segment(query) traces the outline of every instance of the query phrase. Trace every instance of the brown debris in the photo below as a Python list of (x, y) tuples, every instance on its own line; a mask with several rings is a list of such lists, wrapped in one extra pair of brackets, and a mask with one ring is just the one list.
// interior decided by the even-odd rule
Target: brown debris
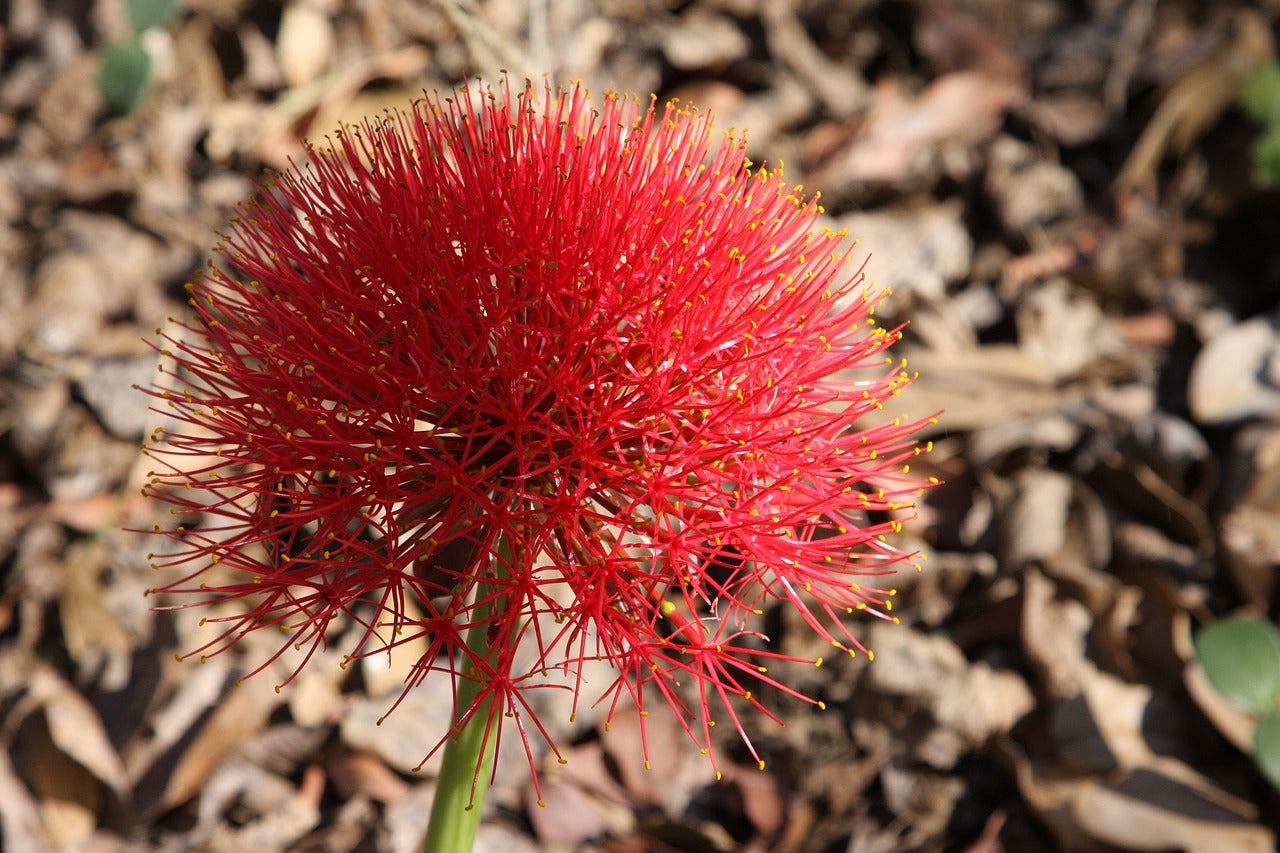
[[(14, 0), (0, 31), (0, 579), (0, 829), (5, 849), (416, 851), (426, 820), (439, 758), (419, 766), (449, 718), (450, 685), (436, 678), (410, 691), (388, 719), (424, 637), (392, 656), (350, 664), (325, 650), (293, 681), (288, 659), (235, 687), (265, 646), (175, 662), (210, 636), (193, 610), (152, 611), (151, 540), (130, 531), (166, 522), (137, 494), (147, 472), (136, 445), (161, 420), (131, 388), (156, 377), (145, 337), (183, 309), (180, 284), (205, 261), (232, 209), (267, 169), (299, 160), (337, 126), (498, 71), (680, 99), (715, 113), (717, 130), (746, 129), (753, 157), (821, 195), (829, 224), (847, 228), (870, 281), (896, 290), (877, 316), (886, 328), (908, 323), (900, 352), (919, 379), (880, 416), (941, 414), (918, 466), (944, 481), (905, 523), (904, 541), (928, 556), (923, 573), (896, 578), (899, 625), (851, 619), (876, 656), (769, 668), (827, 709), (777, 696), (783, 728), (748, 711), (743, 720), (766, 763), (762, 771), (725, 736), (720, 780), (669, 717), (619, 712), (607, 733), (595, 708), (569, 709), (567, 691), (546, 690), (537, 707), (568, 764), (533, 746), (545, 806), (539, 806), (521, 743), (504, 743), (477, 850), (941, 850), (1273, 850), (1280, 825), (1273, 791), (1248, 758), (1255, 721), (1218, 697), (1192, 655), (1193, 631), (1239, 608), (1274, 619), (1280, 606), (1280, 260), (1277, 194), (1250, 184), (1249, 150), (1258, 130), (1235, 110), (1243, 75), (1274, 55), (1275, 3), (839, 2), (740, 0), (545, 0), (186, 1), (173, 24), (144, 37), (156, 75), (133, 115), (109, 117), (96, 78), (105, 45), (130, 36), (124, 3)], [(767, 614), (779, 648), (804, 657), (830, 653), (792, 610)]]

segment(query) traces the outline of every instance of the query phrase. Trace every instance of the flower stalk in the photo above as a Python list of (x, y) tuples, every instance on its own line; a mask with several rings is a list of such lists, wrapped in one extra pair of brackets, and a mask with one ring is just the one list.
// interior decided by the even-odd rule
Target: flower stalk
[[(483, 689), (480, 672), (472, 671), (459, 681), (455, 703), (455, 730), (444, 746), (442, 763), (423, 847), (424, 853), (465, 853), (473, 848), (481, 817), (497, 745), (497, 737), (487, 723), (493, 708), (493, 696), (482, 697)], [(494, 651), (488, 647), (488, 626), (482, 622), (468, 631), (467, 646), (473, 654), (486, 659)]]

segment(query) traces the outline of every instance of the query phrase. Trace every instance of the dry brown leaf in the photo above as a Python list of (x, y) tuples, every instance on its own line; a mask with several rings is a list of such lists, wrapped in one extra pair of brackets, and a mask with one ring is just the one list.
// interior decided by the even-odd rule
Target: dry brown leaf
[(290, 158), (304, 155), (302, 137), (311, 135), (320, 144), (323, 135), (336, 129), (347, 105), (354, 99), (370, 80), (378, 78), (409, 79), (419, 77), (429, 65), (430, 54), (420, 46), (412, 45), (332, 71), (307, 84), (285, 90), (273, 103), (264, 107), (251, 100), (226, 100), (217, 105), (210, 115), (210, 138), (205, 144), (214, 160), (225, 160), (239, 155), (255, 157), (277, 167), (287, 167)]
[[(634, 709), (619, 710), (601, 737), (605, 752), (616, 767), (620, 780), (632, 802), (662, 808), (669, 816), (682, 813), (697, 790), (713, 779), (713, 771), (707, 759), (691, 748), (688, 738), (669, 709), (661, 705), (652, 707), (644, 718)], [(651, 769), (647, 768), (643, 747), (648, 742)]]
[[(309, 766), (303, 773), (301, 785), (296, 790), (290, 782), (248, 762), (230, 761), (220, 765), (201, 788), (198, 809), (197, 836), (205, 839), (203, 846), (213, 853), (243, 853), (247, 851), (285, 850), (319, 823), (321, 818), (319, 806), (325, 783), (323, 771), (317, 766)], [(241, 810), (235, 823), (225, 820), (225, 813), (234, 804)]]
[(1089, 90), (1040, 93), (1026, 103), (1020, 110), (1031, 122), (1065, 147), (1074, 147), (1090, 143), (1102, 136), (1111, 122), (1111, 115), (1094, 89)]
[(1055, 600), (1056, 590), (1054, 583), (1037, 570), (1030, 569), (1023, 571), (1023, 598), (1022, 639), (1028, 658), (1040, 669), (1049, 697), (1056, 699), (1067, 699), (1080, 694), (1093, 667), (1084, 655), (1086, 636), (1093, 624), (1093, 618), (1087, 607), (1075, 600)]
[(921, 173), (937, 146), (948, 143), (974, 144), (988, 137), (997, 130), (1006, 110), (1020, 98), (1020, 85), (979, 72), (961, 71), (940, 76), (915, 96), (904, 94), (898, 81), (887, 78), (876, 85), (872, 93), (869, 110), (851, 145), (814, 171), (811, 177), (815, 183), (838, 195), (856, 184), (900, 184)]
[(1010, 49), (998, 32), (971, 9), (948, 3), (927, 5), (920, 8), (921, 17), (913, 36), (918, 50), (929, 59), (931, 66), (943, 72), (966, 70), (982, 71), (992, 76), (1012, 80), (1021, 80), (1026, 72), (1023, 63)]
[(1155, 752), (1146, 739), (1145, 722), (1151, 708), (1153, 694), (1149, 685), (1126, 683), (1111, 674), (1101, 672), (1084, 654), (1085, 635), (1091, 623), (1086, 610), (1074, 600), (1055, 601), (1052, 582), (1032, 570), (1024, 580), (1024, 641), (1029, 655), (1042, 668), (1053, 695), (1060, 697), (1053, 710), (1055, 742), (1067, 770), (1076, 773), (1149, 773), (1195, 794), (1196, 798), (1234, 816), (1234, 820), (1254, 820), (1257, 807), (1225, 791), (1176, 757)]
[(865, 109), (870, 96), (870, 88), (864, 78), (855, 70), (842, 63), (834, 61), (812, 41), (797, 15), (798, 3), (794, 0), (771, 0), (760, 4), (759, 12), (769, 50), (816, 94), (830, 115), (838, 119), (844, 119)]
[(53, 849), (73, 848), (91, 835), (97, 822), (97, 814), (104, 805), (103, 787), (83, 765), (69, 756), (62, 746), (55, 743), (45, 713), (36, 713), (28, 716), (13, 734), (11, 749), (15, 769), (25, 780), (38, 805), (42, 825), (51, 837)]
[(1013, 477), (1009, 494), (997, 507), (997, 551), (1004, 564), (1015, 570), (1037, 563), (1051, 577), (1069, 582), (1094, 615), (1103, 614), (1113, 606), (1117, 585), (1115, 579), (1101, 571), (1110, 561), (1111, 523), (1106, 510), (1095, 493), (1079, 479), (1045, 468), (1024, 468)]
[(232, 689), (219, 699), (208, 716), (195, 731), (188, 733), (189, 739), (168, 775), (161, 794), (151, 809), (160, 811), (187, 801), (200, 792), (215, 768), (238, 748), (247, 742), (263, 728), (271, 712), (283, 700), (264, 681), (250, 681)]
[[(66, 580), (59, 599), (59, 610), (67, 650), (75, 661), (83, 665), (90, 659), (99, 660), (108, 656), (120, 660), (122, 664), (111, 669), (127, 684), (129, 667), (128, 658), (133, 649), (132, 637), (119, 620), (119, 614), (110, 609), (104, 595), (99, 577), (107, 552), (107, 541), (103, 538), (84, 540), (72, 547), (66, 557)], [(125, 683), (104, 685), (111, 690), (121, 689)]]
[(1013, 498), (1000, 514), (1003, 531), (1000, 554), (1002, 563), (1015, 571), (1033, 562), (1047, 562), (1062, 552), (1067, 542), (1070, 505), (1075, 486), (1075, 480), (1068, 475), (1044, 469), (1025, 469), (1015, 478)]
[(1023, 417), (1063, 409), (1086, 397), (1087, 391), (1081, 388), (1056, 389), (1048, 371), (1014, 344), (989, 344), (970, 349), (944, 353), (915, 348), (901, 350), (912, 373), (919, 373), (908, 394), (897, 395), (885, 401), (884, 408), (864, 416), (867, 424), (886, 422), (900, 416), (919, 417), (938, 412), (945, 413), (945, 429), (962, 432), (999, 424), (1003, 428)]
[(1005, 848), (1001, 842), (999, 835), (1007, 820), (1007, 815), (1003, 810), (997, 809), (989, 817), (980, 836), (970, 846), (965, 849), (965, 853), (1004, 853)]
[(918, 302), (943, 302), (949, 284), (959, 280), (969, 272), (973, 253), (972, 239), (961, 218), (963, 209), (956, 203), (945, 203), (923, 207), (851, 213), (837, 220), (835, 228), (847, 230), (852, 239), (849, 244), (840, 246), (842, 251), (851, 251), (855, 257), (866, 256), (865, 271), (868, 282), (877, 288), (892, 292), (878, 310), (893, 315)]
[[(880, 773), (880, 781), (888, 809), (913, 832), (928, 837), (937, 835), (943, 831), (953, 812), (956, 803), (964, 792), (964, 784), (960, 779), (919, 770), (900, 760), (887, 763)], [(903, 839), (903, 846), (911, 846), (907, 839)]]
[(1276, 565), (1280, 563), (1280, 528), (1276, 523), (1280, 508), (1280, 427), (1270, 423), (1257, 423), (1245, 427), (1236, 434), (1230, 454), (1223, 461), (1223, 486), (1217, 498), (1224, 512), (1220, 520), (1220, 544), (1235, 585), (1248, 603), (1261, 612), (1267, 611), (1276, 582)]
[(1258, 810), (1252, 803), (1223, 791), (1207, 778), (1176, 758), (1154, 752), (1144, 734), (1146, 716), (1151, 713), (1152, 691), (1146, 684), (1128, 684), (1109, 674), (1097, 672), (1089, 678), (1084, 694), (1091, 714), (1100, 735), (1122, 771), (1150, 770), (1169, 782), (1184, 786), (1205, 802), (1231, 814), (1234, 819), (1256, 820)]
[(1244, 754), (1252, 754), (1254, 733), (1257, 725), (1257, 719), (1242, 710), (1222, 696), (1211, 683), (1198, 662), (1190, 661), (1184, 671), (1184, 684), (1195, 703), (1219, 732)]
[(1194, 653), (1191, 647), (1191, 618), (1189, 610), (1202, 610), (1204, 590), (1180, 583), (1166, 569), (1149, 567), (1121, 568), (1117, 570), (1125, 580), (1143, 590), (1140, 621), (1128, 632), (1129, 646), (1144, 675), (1150, 682), (1170, 689), (1182, 680), (1185, 664)]
[(1079, 376), (1091, 365), (1104, 357), (1118, 355), (1122, 349), (1122, 342), (1114, 322), (1104, 315), (1100, 307), (1091, 295), (1082, 290), (1074, 288), (1063, 278), (1053, 278), (1028, 291), (1019, 302), (1015, 317), (1018, 333), (1019, 346), (1051, 375), (1055, 382), (1063, 382)]
[(1005, 233), (1014, 239), (1027, 240), (1031, 233), (1053, 221), (1079, 217), (1084, 208), (1084, 193), (1076, 174), (1060, 164), (1045, 159), (1034, 147), (1009, 135), (1000, 135), (988, 149), (988, 162), (984, 187), (994, 206)]
[(1203, 797), (1204, 791), (1192, 788), (1150, 770), (1140, 770), (1103, 782), (1092, 776), (1065, 778), (1050, 768), (1035, 765), (1018, 745), (1006, 738), (998, 743), (1001, 754), (1013, 767), (1021, 795), (1053, 831), (1062, 849), (1092, 853), (1116, 848), (1157, 851), (1177, 849), (1207, 853), (1252, 853), (1274, 849), (1274, 835), (1268, 828), (1245, 820)]
[(567, 783), (572, 784), (617, 803), (629, 802), (630, 795), (619, 779), (616, 770), (612, 769), (600, 739), (594, 739), (573, 746), (565, 750), (565, 763), (552, 766), (548, 772), (549, 777)]
[(291, 716), (299, 725), (314, 726), (331, 722), (340, 716), (344, 701), (339, 684), (344, 674), (338, 667), (326, 667), (322, 663), (303, 671), (291, 684), (287, 699)]
[(354, 750), (374, 754), (400, 772), (413, 772), (420, 768), (426, 773), (437, 774), (443, 757), (439, 750), (424, 763), (429, 753), (448, 732), (453, 722), (453, 695), (446, 673), (433, 673), (423, 685), (409, 690), (392, 712), (392, 704), (398, 700), (396, 694), (365, 698), (351, 703), (344, 712), (340, 726), (342, 742)]
[(26, 693), (21, 705), (39, 707), (45, 718), (51, 743), (64, 755), (86, 770), (118, 795), (125, 797), (128, 787), (125, 769), (94, 707), (53, 669), (45, 665), (38, 665), (26, 674)]
[(766, 838), (774, 837), (783, 830), (787, 817), (787, 804), (777, 776), (768, 772), (761, 772), (756, 766), (726, 765), (723, 779), (736, 788), (741, 799), (743, 812), (758, 834)]
[[(782, 72), (773, 79), (768, 89), (747, 95), (740, 87), (713, 80), (694, 79), (679, 85), (666, 94), (667, 100), (695, 106), (701, 111), (712, 115), (716, 132), (731, 130), (736, 133), (748, 132), (748, 138), (753, 156), (765, 156), (753, 153), (767, 151), (776, 143), (781, 132), (801, 121), (812, 112), (814, 95), (790, 73)], [(788, 164), (788, 176), (795, 175)]]
[(617, 798), (609, 792), (617, 788), (605, 764), (603, 750), (597, 741), (572, 750), (568, 760), (574, 767), (573, 776), (550, 773), (542, 784), (541, 803), (532, 784), (526, 788), (526, 810), (536, 838), (545, 846), (565, 845), (574, 847), (592, 839), (630, 835), (636, 827), (635, 812), (625, 797)]
[(677, 68), (684, 70), (715, 68), (740, 59), (746, 55), (751, 47), (750, 41), (730, 17), (695, 6), (681, 17), (681, 25), (667, 30), (662, 41), (662, 48), (668, 60)]
[(411, 786), (403, 778), (388, 767), (385, 762), (372, 754), (352, 751), (344, 749), (331, 754), (326, 762), (327, 771), (335, 786), (344, 797), (358, 796), (385, 803), (394, 802), (405, 796)]
[(991, 735), (1009, 731), (1036, 703), (1023, 678), (1011, 671), (994, 669), (982, 662), (970, 664), (953, 641), (943, 636), (929, 636), (902, 625), (877, 623), (869, 627), (868, 646), (876, 651), (876, 662), (866, 670), (865, 680), (868, 686), (886, 695), (910, 697), (929, 710), (938, 724), (958, 736), (954, 743), (935, 742), (929, 757), (939, 767), (950, 767), (963, 751), (982, 745)]
[(472, 853), (545, 853), (545, 848), (535, 843), (525, 832), (516, 830), (504, 824), (498, 823), (483, 823), (478, 829)]
[(16, 772), (8, 750), (0, 750), (0, 836), (4, 839), (6, 848), (14, 853), (37, 853), (50, 849), (53, 843), (42, 821), (39, 804)]
[(387, 806), (383, 813), (382, 823), (386, 846), (393, 853), (420, 853), (435, 792), (435, 781), (415, 784), (403, 797)]

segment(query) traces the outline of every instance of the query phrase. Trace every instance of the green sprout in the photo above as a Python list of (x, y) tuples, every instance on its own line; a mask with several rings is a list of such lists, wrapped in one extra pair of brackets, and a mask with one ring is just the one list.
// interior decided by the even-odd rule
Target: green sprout
[(126, 115), (136, 108), (150, 82), (152, 71), (152, 59), (142, 42), (146, 31), (165, 28), (176, 18), (179, 11), (180, 0), (127, 0), (127, 13), (133, 34), (131, 38), (106, 45), (103, 51), (98, 80), (99, 89), (112, 115)]
[(1196, 656), (1212, 686), (1233, 705), (1256, 719), (1253, 740), (1253, 761), (1275, 788), (1280, 789), (1280, 633), (1270, 621), (1253, 618), (1233, 618), (1218, 621), (1204, 628), (1196, 635), (1194, 643)]
[(1241, 94), (1241, 105), (1246, 115), (1262, 126), (1262, 131), (1253, 146), (1254, 179), (1261, 186), (1271, 188), (1280, 187), (1280, 62), (1272, 61), (1253, 71), (1243, 82)]

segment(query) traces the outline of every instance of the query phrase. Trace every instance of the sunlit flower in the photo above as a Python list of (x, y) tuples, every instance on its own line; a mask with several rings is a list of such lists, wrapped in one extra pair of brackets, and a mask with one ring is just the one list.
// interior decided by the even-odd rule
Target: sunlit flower
[[(173, 545), (156, 564), (195, 570), (157, 590), (198, 604), (243, 599), (206, 620), (221, 629), (197, 652), (215, 655), (254, 629), (276, 625), (306, 660), (351, 619), (366, 627), (351, 659), (426, 640), (412, 682), (435, 670), (480, 683), (480, 698), (458, 712), (461, 725), (487, 707), (486, 732), (508, 715), (524, 736), (543, 729), (526, 692), (552, 676), (612, 713), (622, 700), (668, 703), (704, 752), (717, 714), (726, 717), (751, 748), (739, 714), (766, 685), (792, 694), (767, 668), (783, 655), (760, 631), (760, 615), (775, 602), (791, 608), (838, 651), (862, 651), (845, 618), (858, 609), (888, 618), (890, 592), (873, 584), (910, 560), (888, 540), (927, 481), (909, 471), (919, 422), (863, 420), (911, 378), (885, 351), (899, 336), (871, 319), (879, 297), (837, 250), (844, 236), (818, 227), (819, 207), (772, 171), (750, 171), (741, 139), (717, 141), (705, 117), (608, 93), (597, 112), (583, 89), (471, 92), (343, 131), (306, 166), (282, 174), (242, 209), (222, 247), (237, 275), (210, 268), (189, 287), (197, 323), (177, 324), (162, 338), (177, 385), (155, 390), (176, 427), (157, 431), (151, 453), (162, 463), (148, 490), (179, 516)], [(578, 669), (595, 658), (613, 664), (613, 684), (585, 684)], [(488, 649), (471, 649), (463, 640), (475, 623), (488, 626)]]

